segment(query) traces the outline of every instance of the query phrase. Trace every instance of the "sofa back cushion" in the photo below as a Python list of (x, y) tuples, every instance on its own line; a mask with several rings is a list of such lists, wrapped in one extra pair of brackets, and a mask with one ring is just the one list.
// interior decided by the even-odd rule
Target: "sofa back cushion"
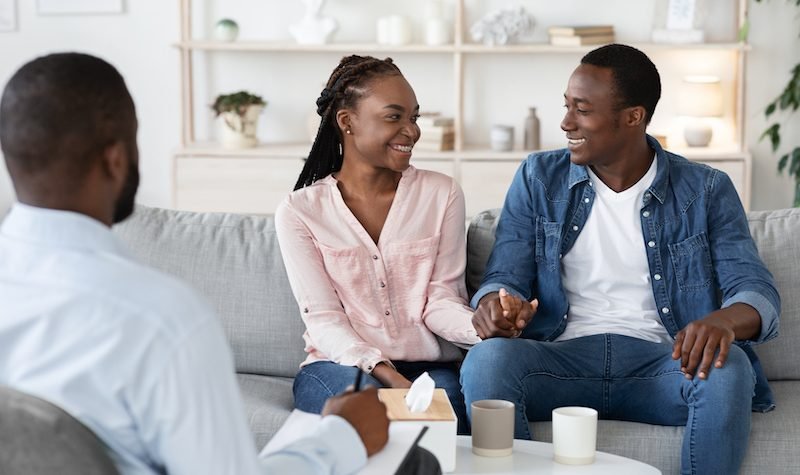
[(161, 209), (139, 206), (129, 219), (113, 228), (139, 261), (185, 280), (209, 300), (221, 320), (234, 354), (237, 372), (293, 377), (304, 357), (302, 334), (304, 327), (285, 272), (271, 216), (251, 216), (217, 213), (200, 213)]
[[(749, 212), (748, 219), (751, 233), (759, 250), (759, 254), (774, 277), (782, 302), (782, 307), (779, 337), (755, 348), (760, 358), (768, 380), (793, 380), (800, 379), (800, 367), (797, 363), (800, 358), (800, 237), (800, 208), (781, 210)], [(471, 297), (480, 285), (488, 258), (494, 243), (494, 235), (500, 210), (493, 209), (482, 212), (474, 217), (468, 229), (467, 238), (468, 251), (467, 262), (467, 285)]]

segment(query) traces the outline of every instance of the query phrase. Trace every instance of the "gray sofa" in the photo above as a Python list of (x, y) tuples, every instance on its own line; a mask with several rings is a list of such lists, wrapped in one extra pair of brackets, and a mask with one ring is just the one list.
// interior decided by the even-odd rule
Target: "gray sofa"
[[(187, 212), (139, 207), (133, 217), (114, 229), (142, 261), (188, 281), (210, 300), (222, 321), (234, 353), (237, 371), (249, 423), (258, 447), (264, 446), (293, 408), (292, 379), (304, 357), (302, 335), (304, 328), (284, 270), (271, 217)], [(749, 213), (750, 228), (763, 259), (775, 277), (783, 302), (780, 337), (757, 348), (777, 400), (777, 409), (767, 414), (754, 413), (750, 444), (743, 472), (751, 475), (800, 473), (800, 306), (800, 209)], [(658, 467), (666, 474), (679, 473), (679, 457), (683, 428), (614, 421), (600, 421), (598, 429), (598, 449), (640, 460)], [(476, 217), (468, 229), (468, 288), (476, 288), (492, 243), (497, 211), (492, 209)], [(549, 441), (551, 436), (549, 423), (533, 423), (535, 439)]]

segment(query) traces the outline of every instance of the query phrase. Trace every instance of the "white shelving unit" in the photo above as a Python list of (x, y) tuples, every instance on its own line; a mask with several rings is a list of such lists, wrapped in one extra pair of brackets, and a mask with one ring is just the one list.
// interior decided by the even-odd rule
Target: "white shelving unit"
[[(311, 46), (282, 41), (240, 41), (227, 43), (194, 38), (192, 31), (192, 0), (181, 0), (181, 40), (175, 45), (181, 53), (182, 117), (182, 141), (173, 158), (173, 205), (181, 209), (271, 214), (294, 183), (302, 167), (302, 160), (310, 148), (309, 142), (263, 143), (254, 149), (228, 150), (205, 139), (197, 139), (195, 131), (194, 54), (298, 55), (328, 53), (334, 58), (344, 54), (404, 54), (404, 64), (420, 56), (439, 55), (452, 61), (452, 107), (456, 131), (455, 150), (446, 152), (414, 151), (415, 166), (448, 173), (460, 182), (467, 197), (467, 215), (471, 216), (483, 209), (500, 206), (514, 172), (528, 151), (495, 152), (486, 145), (465, 139), (465, 107), (471, 99), (465, 95), (465, 63), (497, 55), (514, 55), (529, 57), (586, 53), (597, 46), (563, 47), (542, 43), (487, 46), (465, 41), (466, 5), (469, 0), (455, 0), (453, 44), (440, 46), (419, 45), (389, 46), (370, 43), (339, 43)], [(730, 175), (747, 209), (750, 201), (751, 159), (744, 138), (744, 81), (748, 44), (736, 42), (722, 42), (682, 45), (635, 43), (630, 44), (648, 53), (679, 51), (714, 51), (730, 53), (733, 71), (733, 133), (730, 145), (711, 148), (669, 148), (674, 152), (721, 169)], [(747, 0), (738, 0), (737, 22), (739, 27), (746, 16)], [(565, 144), (545, 144), (545, 148), (560, 148)]]

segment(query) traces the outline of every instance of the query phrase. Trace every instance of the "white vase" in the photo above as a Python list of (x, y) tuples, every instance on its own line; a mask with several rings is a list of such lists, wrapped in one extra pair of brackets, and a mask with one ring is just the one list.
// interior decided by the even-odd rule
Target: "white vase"
[(249, 105), (242, 116), (234, 112), (224, 112), (220, 115), (221, 141), (223, 148), (232, 149), (251, 148), (256, 146), (258, 142), (256, 134), (258, 118), (264, 107), (260, 105)]
[(337, 21), (330, 17), (323, 16), (319, 13), (325, 0), (302, 0), (306, 7), (306, 11), (302, 20), (298, 23), (289, 26), (289, 31), (298, 44), (326, 44), (329, 40), (330, 35), (337, 29), (338, 25)]

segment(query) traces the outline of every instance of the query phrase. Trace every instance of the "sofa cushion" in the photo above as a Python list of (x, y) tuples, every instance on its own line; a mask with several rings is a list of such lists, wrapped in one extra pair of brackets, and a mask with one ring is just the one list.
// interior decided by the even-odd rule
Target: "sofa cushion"
[(257, 449), (260, 451), (278, 430), (288, 417), (294, 408), (293, 387), (293, 380), (288, 378), (246, 374), (238, 374), (237, 378), (242, 394), (246, 416), (250, 429), (253, 434)]
[(237, 372), (293, 377), (304, 357), (302, 334), (304, 327), (284, 269), (272, 217), (213, 213), (197, 213), (138, 206), (133, 216), (113, 229), (136, 257), (144, 263), (176, 276), (190, 284), (209, 300), (221, 320), (234, 354)]
[[(797, 363), (800, 357), (800, 314), (800, 252), (800, 208), (780, 210), (749, 212), (748, 219), (751, 233), (762, 258), (774, 277), (782, 302), (782, 307), (779, 337), (755, 348), (762, 362), (768, 380), (800, 380), (800, 367)], [(500, 209), (491, 209), (476, 215), (472, 220), (467, 233), (468, 252), (467, 271), (467, 286), (471, 296), (479, 287), (488, 258), (494, 243), (494, 236)]]
[(800, 380), (800, 366), (797, 362), (800, 358), (800, 313), (800, 238), (800, 208), (779, 210), (750, 212), (748, 216), (751, 231), (760, 255), (773, 275), (781, 300), (781, 312), (779, 333), (778, 337), (764, 344), (754, 347), (762, 362), (768, 380)]

